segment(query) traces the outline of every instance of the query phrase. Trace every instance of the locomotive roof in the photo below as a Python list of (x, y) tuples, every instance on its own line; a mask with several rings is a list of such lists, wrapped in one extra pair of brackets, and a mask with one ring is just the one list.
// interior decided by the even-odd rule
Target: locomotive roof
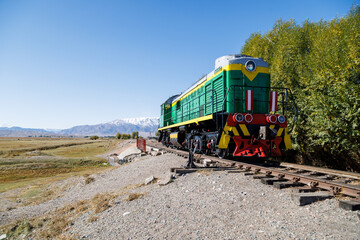
[(251, 60), (255, 62), (256, 66), (263, 67), (268, 67), (268, 63), (266, 62), (261, 58), (256, 58), (246, 55), (242, 55), (236, 54), (234, 55), (227, 55), (217, 58), (215, 62), (215, 69), (219, 68), (220, 67), (224, 67), (230, 64), (242, 64), (244, 65), (247, 61)]
[(231, 64), (240, 64), (244, 65), (247, 61), (251, 60), (255, 62), (256, 66), (263, 67), (268, 67), (268, 63), (261, 58), (256, 58), (246, 55), (237, 54), (233, 54), (231, 55), (227, 55), (220, 57), (215, 60), (215, 69), (208, 74), (204, 76), (192, 85), (185, 91), (172, 100), (173, 103), (179, 100), (185, 95), (197, 86), (204, 82), (213, 75), (224, 67)]
[(165, 104), (171, 104), (175, 98), (179, 96), (179, 94), (175, 95), (174, 95), (168, 98), (165, 102)]

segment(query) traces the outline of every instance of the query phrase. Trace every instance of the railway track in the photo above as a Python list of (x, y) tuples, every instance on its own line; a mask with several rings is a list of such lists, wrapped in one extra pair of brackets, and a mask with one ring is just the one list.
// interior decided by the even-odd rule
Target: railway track
[[(230, 172), (243, 172), (247, 175), (252, 175), (256, 179), (261, 179), (262, 183), (270, 185), (280, 189), (292, 187), (296, 193), (294, 195), (294, 201), (301, 205), (305, 205), (315, 201), (333, 197), (341, 198), (346, 196), (346, 200), (340, 200), (340, 207), (350, 210), (360, 210), (360, 174), (330, 169), (286, 163), (282, 163), (278, 166), (274, 167), (261, 164), (255, 164), (219, 158), (214, 156), (195, 154), (194, 158), (196, 163), (202, 163), (202, 167), (194, 169), (174, 168), (172, 171), (179, 174), (192, 172), (203, 169), (212, 170), (227, 170)], [(188, 158), (189, 152), (165, 147), (158, 143), (150, 142), (146, 144), (150, 147), (156, 148), (162, 151), (173, 153)], [(210, 168), (204, 167), (205, 166), (210, 166)]]

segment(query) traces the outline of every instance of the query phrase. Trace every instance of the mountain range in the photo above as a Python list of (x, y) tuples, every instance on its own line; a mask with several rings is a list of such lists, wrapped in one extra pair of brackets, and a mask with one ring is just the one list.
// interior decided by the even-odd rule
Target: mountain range
[(11, 127), (0, 127), (0, 137), (17, 137), (40, 136), (88, 136), (92, 135), (105, 136), (114, 136), (117, 132), (122, 133), (131, 133), (138, 130), (140, 136), (146, 137), (152, 135), (154, 135), (157, 130), (159, 122), (159, 118), (155, 117), (142, 117), (140, 118), (134, 118), (118, 119), (111, 122), (104, 123), (93, 125), (85, 125), (75, 126), (71, 128), (67, 129), (58, 130), (42, 129), (31, 128)]

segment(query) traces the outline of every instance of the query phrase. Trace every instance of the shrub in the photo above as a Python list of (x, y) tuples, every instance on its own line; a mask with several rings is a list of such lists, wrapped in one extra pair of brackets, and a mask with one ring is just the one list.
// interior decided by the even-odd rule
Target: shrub
[(136, 132), (132, 132), (132, 134), (131, 138), (133, 139), (137, 139), (139, 136), (139, 132), (135, 131)]
[(116, 139), (121, 139), (121, 135), (118, 131), (115, 136)]
[(90, 136), (90, 140), (96, 140), (100, 138), (96, 135), (92, 135), (94, 136)]
[(306, 21), (300, 26), (291, 21), (277, 21), (272, 30), (264, 34), (255, 33), (246, 41), (241, 53), (257, 57), (261, 57), (269, 63), (272, 82), (272, 86), (291, 88), (295, 96), (300, 111), (299, 120), (292, 134), (299, 151), (306, 161), (315, 161), (322, 165), (326, 165), (351, 170), (360, 171), (360, 111), (360, 44), (360, 6), (354, 6), (347, 16), (329, 21), (320, 21), (316, 23)]
[(121, 139), (130, 139), (131, 138), (130, 134), (122, 134)]

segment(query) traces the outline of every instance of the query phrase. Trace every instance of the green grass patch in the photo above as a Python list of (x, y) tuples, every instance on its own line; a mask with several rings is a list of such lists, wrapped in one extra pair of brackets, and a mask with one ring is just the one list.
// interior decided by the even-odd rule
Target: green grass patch
[(118, 141), (114, 140), (99, 140), (95, 141), (87, 139), (80, 138), (62, 139), (51, 139), (53, 138), (45, 139), (32, 138), (26, 139), (0, 138), (0, 157), (7, 158), (27, 157), (32, 156), (49, 156), (72, 157), (80, 157), (93, 156), (97, 154), (100, 154), (114, 147)]
[(45, 154), (62, 157), (89, 157), (98, 155), (108, 151), (113, 148), (115, 147), (116, 141), (92, 141), (92, 142), (88, 144), (65, 147), (62, 147), (54, 149), (43, 151), (41, 151)]
[(18, 150), (27, 149), (36, 149), (44, 147), (51, 147), (72, 144), (81, 144), (89, 142), (93, 142), (91, 140), (82, 138), (0, 138), (0, 151)]
[[(76, 175), (90, 174), (107, 166), (107, 160), (97, 157), (97, 155), (105, 153), (116, 147), (118, 140), (104, 140), (92, 141), (84, 139), (40, 139), (36, 138), (32, 139), (26, 139), (0, 138), (1, 151), (7, 153), (8, 158), (0, 158), (0, 192), (4, 192), (11, 189), (24, 186), (28, 184), (35, 184), (39, 182), (53, 181), (54, 179), (63, 178)], [(8, 154), (17, 152), (19, 156)], [(35, 192), (27, 194), (40, 195)], [(28, 152), (31, 146), (32, 150)]]
[(51, 178), (58, 175), (74, 175), (74, 173), (87, 172), (92, 169), (93, 170), (101, 168), (108, 166), (103, 164), (107, 161), (98, 159), (94, 160), (72, 159), (68, 159), (66, 160), (56, 160), (52, 162), (46, 161), (42, 162), (38, 161), (20, 165), (18, 164), (12, 164), (11, 167), (2, 166), (0, 172), (0, 192), (2, 192), (18, 187), (26, 185), (27, 182), (31, 183), (32, 180), (37, 180)]

